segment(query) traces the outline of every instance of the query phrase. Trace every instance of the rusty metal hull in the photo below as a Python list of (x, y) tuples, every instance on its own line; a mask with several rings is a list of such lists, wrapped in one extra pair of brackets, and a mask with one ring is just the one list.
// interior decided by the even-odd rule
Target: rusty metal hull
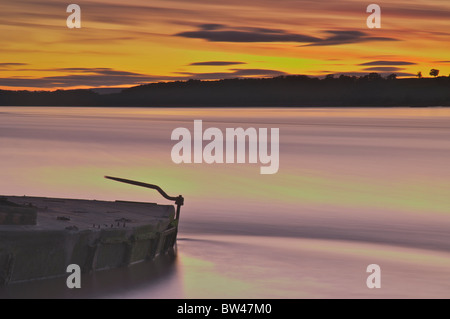
[(171, 205), (159, 205), (151, 203), (126, 202), (120, 201), (115, 202), (35, 197), (21, 197), (5, 196), (6, 200), (23, 206), (37, 208), (37, 225), (0, 225), (0, 285), (12, 283), (66, 276), (67, 265), (78, 264), (83, 272), (96, 271), (126, 266), (148, 260), (171, 251), (176, 243), (178, 221), (175, 218), (175, 208)]

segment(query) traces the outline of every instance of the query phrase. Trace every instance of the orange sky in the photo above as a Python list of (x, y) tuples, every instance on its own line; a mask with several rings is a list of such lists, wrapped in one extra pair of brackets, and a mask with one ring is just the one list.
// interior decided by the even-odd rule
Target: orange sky
[(319, 76), (331, 73), (362, 73), (377, 72), (385, 74), (395, 73), (405, 76), (415, 75), (419, 70), (427, 77), (431, 68), (439, 69), (441, 75), (450, 75), (450, 0), (426, 0), (376, 1), (382, 11), (382, 29), (368, 29), (366, 8), (371, 2), (348, 0), (339, 1), (331, 0), (312, 1), (308, 0), (191, 0), (187, 1), (159, 0), (146, 1), (140, 0), (73, 0), (82, 8), (82, 29), (69, 29), (66, 25), (68, 3), (57, 0), (16, 0), (0, 3), (0, 89), (40, 89), (103, 87), (127, 87), (149, 82), (187, 79), (191, 78), (208, 79), (272, 76), (283, 74), (303, 74)]

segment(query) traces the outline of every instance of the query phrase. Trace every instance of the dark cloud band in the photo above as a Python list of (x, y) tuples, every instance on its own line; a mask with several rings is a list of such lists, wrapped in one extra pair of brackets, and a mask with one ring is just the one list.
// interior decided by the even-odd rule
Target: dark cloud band
[(404, 61), (370, 61), (372, 62), (368, 62), (359, 64), (361, 66), (395, 66), (412, 65), (416, 65), (416, 63)]
[(363, 69), (366, 71), (371, 71), (388, 72), (394, 72), (403, 70), (403, 68), (393, 67), (371, 67)]
[(254, 28), (249, 27), (241, 28), (233, 28), (222, 25), (198, 25), (199, 30), (193, 31), (188, 31), (175, 34), (175, 36), (198, 39), (202, 39), (211, 42), (222, 42), (243, 43), (266, 42), (264, 43), (277, 42), (292, 42), (305, 44), (308, 46), (321, 46), (338, 45), (371, 41), (397, 41), (397, 39), (386, 37), (373, 37), (361, 31), (347, 30), (329, 30), (324, 32), (329, 36), (322, 38), (300, 34), (290, 33), (286, 31), (278, 29)]
[(195, 62), (188, 65), (191, 66), (222, 66), (239, 65), (246, 64), (245, 62), (241, 62), (225, 61), (207, 61), (203, 62)]
[(66, 88), (83, 86), (92, 87), (108, 87), (130, 85), (134, 85), (162, 81), (179, 81), (192, 79), (209, 80), (227, 79), (245, 77), (271, 77), (287, 74), (279, 70), (257, 69), (233, 69), (228, 72), (208, 73), (194, 73), (184, 72), (177, 76), (163, 76), (142, 74), (105, 68), (59, 68), (45, 71), (67, 72), (72, 73), (68, 75), (46, 77), (34, 78), (22, 78), (18, 77), (12, 78), (0, 78), (0, 86), (12, 87), (49, 88), (61, 87)]

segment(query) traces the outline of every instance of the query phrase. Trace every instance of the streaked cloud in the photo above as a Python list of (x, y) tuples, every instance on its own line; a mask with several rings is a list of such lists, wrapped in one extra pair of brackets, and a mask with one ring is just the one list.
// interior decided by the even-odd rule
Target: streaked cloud
[(189, 66), (224, 66), (237, 65), (246, 64), (245, 62), (241, 62), (225, 61), (207, 61), (203, 62), (198, 62), (190, 63)]
[(140, 84), (157, 80), (155, 78), (144, 74), (115, 70), (107, 68), (62, 68), (64, 69), (43, 70), (41, 71), (66, 72), (72, 72), (72, 74), (59, 76), (51, 76), (31, 78), (27, 77), (0, 78), (0, 86), (11, 87), (49, 88), (56, 87), (65, 87), (88, 86), (96, 87)]
[(227, 72), (195, 73), (187, 72), (180, 72), (175, 76), (153, 75), (111, 69), (109, 68), (56, 68), (54, 69), (39, 70), (43, 72), (70, 72), (70, 75), (38, 77), (32, 78), (26, 77), (0, 78), (0, 86), (13, 87), (47, 88), (60, 87), (64, 88), (85, 86), (90, 87), (130, 86), (160, 81), (179, 81), (192, 79), (205, 80), (212, 80), (251, 77), (270, 77), (288, 74), (281, 71), (265, 69), (232, 69)]
[(0, 67), (5, 67), (20, 66), (24, 66), (28, 64), (26, 63), (0, 63)]
[[(341, 72), (337, 73), (332, 74), (338, 77), (341, 75), (350, 76), (354, 76), (359, 77), (364, 76), (368, 74), (368, 72)], [(403, 76), (408, 77), (415, 76), (417, 75), (413, 73), (403, 72), (396, 72), (394, 73), (398, 76)], [(388, 76), (389, 75), (393, 73), (391, 72), (375, 72), (377, 73), (384, 77)]]
[(361, 31), (349, 30), (342, 31), (338, 30), (329, 30), (325, 31), (329, 36), (314, 43), (308, 46), (325, 46), (338, 45), (360, 43), (374, 41), (398, 41), (398, 39), (387, 37), (377, 37), (371, 36), (367, 33)]
[(394, 72), (403, 70), (403, 68), (393, 67), (371, 67), (369, 68), (364, 68), (365, 71), (371, 71), (388, 72)]
[(403, 61), (370, 61), (372, 62), (368, 62), (359, 64), (357, 65), (364, 66), (393, 66), (410, 65), (414, 65), (418, 63)]
[(361, 31), (351, 30), (328, 30), (323, 33), (329, 35), (324, 38), (308, 35), (292, 33), (279, 29), (274, 29), (247, 27), (243, 27), (235, 28), (218, 24), (216, 25), (199, 25), (197, 31), (188, 31), (175, 34), (175, 36), (190, 38), (201, 39), (212, 42), (229, 42), (240, 43), (244, 42), (248, 43), (259, 42), (265, 43), (276, 42), (284, 42), (307, 43), (307, 46), (324, 46), (337, 45), (375, 41), (398, 41), (397, 39), (388, 37), (375, 37)]
[(227, 27), (225, 25), (219, 24), (201, 24), (203, 25), (199, 25), (199, 28), (203, 30), (210, 31), (219, 29)]
[(249, 43), (256, 42), (288, 42), (307, 43), (319, 41), (321, 40), (315, 37), (291, 33), (282, 30), (274, 29), (252, 28), (232, 28), (221, 25), (217, 25), (213, 28), (209, 28), (205, 29), (205, 25), (200, 25), (198, 31), (188, 31), (175, 34), (175, 35), (180, 37), (202, 39), (212, 42), (245, 42)]
[(244, 77), (271, 77), (283, 75), (286, 75), (287, 73), (280, 71), (276, 70), (262, 69), (231, 69), (230, 72), (225, 72), (203, 73), (182, 73), (186, 75), (185, 79), (190, 78), (194, 79), (207, 80), (224, 79), (228, 79)]

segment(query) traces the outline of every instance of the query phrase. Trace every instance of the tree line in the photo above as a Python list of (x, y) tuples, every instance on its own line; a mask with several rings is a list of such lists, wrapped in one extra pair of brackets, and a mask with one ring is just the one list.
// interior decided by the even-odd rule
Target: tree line
[(246, 107), (250, 106), (259, 107), (268, 106), (272, 107), (357, 106), (450, 106), (450, 77), (443, 77), (433, 72), (435, 78), (406, 78), (398, 79), (395, 73), (383, 78), (379, 73), (372, 73), (361, 76), (342, 75), (338, 76), (329, 75), (322, 79), (301, 75), (280, 76), (272, 78), (243, 78), (208, 81), (195, 80), (151, 83), (124, 89), (120, 93), (106, 94), (99, 94), (91, 90), (59, 90), (51, 92), (45, 91), (0, 91), (0, 105), (7, 106), (131, 106), (154, 107)]

